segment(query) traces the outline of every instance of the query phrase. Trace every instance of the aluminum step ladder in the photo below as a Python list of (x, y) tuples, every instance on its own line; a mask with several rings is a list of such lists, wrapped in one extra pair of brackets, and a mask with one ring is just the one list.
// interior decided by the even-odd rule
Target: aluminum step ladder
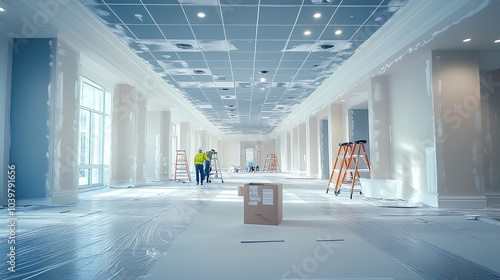
[(210, 164), (211, 169), (208, 183), (209, 181), (211, 184), (212, 179), (220, 179), (223, 184), (224, 182), (221, 170), (217, 152), (213, 152)]

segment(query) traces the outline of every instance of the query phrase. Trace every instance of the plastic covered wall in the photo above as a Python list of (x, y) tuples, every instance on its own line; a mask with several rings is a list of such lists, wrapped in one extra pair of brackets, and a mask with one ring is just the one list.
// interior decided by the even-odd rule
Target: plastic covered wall
[[(2, 170), (7, 170), (9, 162), (10, 131), (9, 127), (10, 119), (10, 104), (12, 57), (12, 50), (9, 43), (9, 39), (4, 34), (0, 34), (0, 113), (0, 166)], [(7, 204), (7, 175), (5, 171), (0, 174), (0, 205)]]
[(53, 121), (50, 110), (50, 106), (54, 93), (52, 84), (54, 72), (55, 45), (56, 39), (37, 39), (23, 40), (22, 45), (15, 42), (23, 39), (14, 39), (14, 44), (19, 47), (13, 54), (11, 105), (10, 123), (11, 137), (10, 162), (16, 165), (16, 199), (47, 199), (50, 195), (50, 187), (52, 183), (52, 157), (50, 142), (52, 131)]
[(485, 186), (485, 193), (487, 200), (487, 205), (498, 207), (500, 206), (500, 186), (498, 183), (500, 180), (500, 150), (498, 146), (500, 142), (500, 69), (481, 74), (481, 83), (482, 117), (484, 144), (484, 150), (483, 154), (484, 160)]

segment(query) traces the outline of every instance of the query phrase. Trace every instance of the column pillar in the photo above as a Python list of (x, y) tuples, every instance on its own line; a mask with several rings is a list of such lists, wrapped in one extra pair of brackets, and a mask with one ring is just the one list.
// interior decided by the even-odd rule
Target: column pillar
[(140, 186), (145, 184), (146, 132), (146, 98), (144, 94), (129, 85), (124, 84), (120, 84), (115, 87), (113, 102), (112, 144), (111, 159), (111, 169), (110, 186), (117, 187)]
[(300, 123), (298, 127), (298, 141), (299, 147), (298, 152), (299, 170), (299, 174), (304, 177), (307, 173), (307, 156), (306, 133), (307, 135), (306, 128), (306, 123)]
[(337, 155), (339, 147), (338, 144), (346, 141), (347, 137), (344, 134), (344, 128), (343, 115), (342, 105), (336, 104), (330, 104), (329, 108), (328, 117), (328, 123), (330, 124), (330, 128), (328, 131), (329, 135), (328, 140), (329, 138), (329, 151), (330, 153), (329, 158), (330, 174), (334, 164), (336, 155)]
[(306, 146), (307, 164), (306, 162), (307, 168), (307, 176), (313, 178), (318, 178), (319, 176), (318, 166), (319, 160), (319, 149), (318, 151), (319, 143), (319, 138), (318, 121), (316, 117), (312, 116), (307, 119), (306, 125)]
[(391, 158), (391, 152), (390, 145), (391, 141), (390, 126), (391, 122), (390, 109), (390, 99), (388, 81), (388, 76), (378, 76), (371, 79), (371, 92), (368, 98), (369, 130), (370, 151), (371, 179), (391, 179), (391, 168), (392, 163)]
[(478, 60), (475, 54), (466, 52), (456, 52), (432, 51), (432, 59), (434, 108), (435, 116), (436, 152), (438, 199), (439, 207), (451, 208), (486, 208), (486, 202), (484, 185), (481, 113), (479, 74)]

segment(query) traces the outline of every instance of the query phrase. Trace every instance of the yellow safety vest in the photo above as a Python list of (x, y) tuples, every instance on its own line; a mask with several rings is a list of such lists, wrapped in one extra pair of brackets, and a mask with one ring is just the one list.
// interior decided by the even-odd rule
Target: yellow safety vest
[(203, 164), (205, 160), (210, 161), (210, 159), (205, 153), (201, 152), (202, 153), (198, 153), (195, 157), (194, 163), (195, 165), (198, 164)]

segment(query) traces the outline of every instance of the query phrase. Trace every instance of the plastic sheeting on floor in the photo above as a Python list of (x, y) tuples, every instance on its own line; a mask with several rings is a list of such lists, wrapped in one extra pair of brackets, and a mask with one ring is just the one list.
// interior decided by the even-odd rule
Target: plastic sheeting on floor
[[(201, 189), (189, 187), (185, 184), (178, 184), (171, 187), (147, 187), (131, 189), (105, 189), (81, 193), (78, 205), (63, 207), (26, 207), (18, 209), (18, 232), (16, 240), (16, 273), (8, 272), (6, 261), (0, 262), (0, 279), (133, 279), (141, 279), (146, 275), (150, 265), (164, 253), (170, 245), (189, 225), (192, 219), (205, 208), (208, 204), (220, 191), (215, 185)], [(8, 242), (0, 242), (0, 252), (8, 252)], [(3, 227), (0, 236), (3, 240), (7, 240), (7, 233)], [(8, 209), (0, 209), (1, 216), (6, 217)]]

